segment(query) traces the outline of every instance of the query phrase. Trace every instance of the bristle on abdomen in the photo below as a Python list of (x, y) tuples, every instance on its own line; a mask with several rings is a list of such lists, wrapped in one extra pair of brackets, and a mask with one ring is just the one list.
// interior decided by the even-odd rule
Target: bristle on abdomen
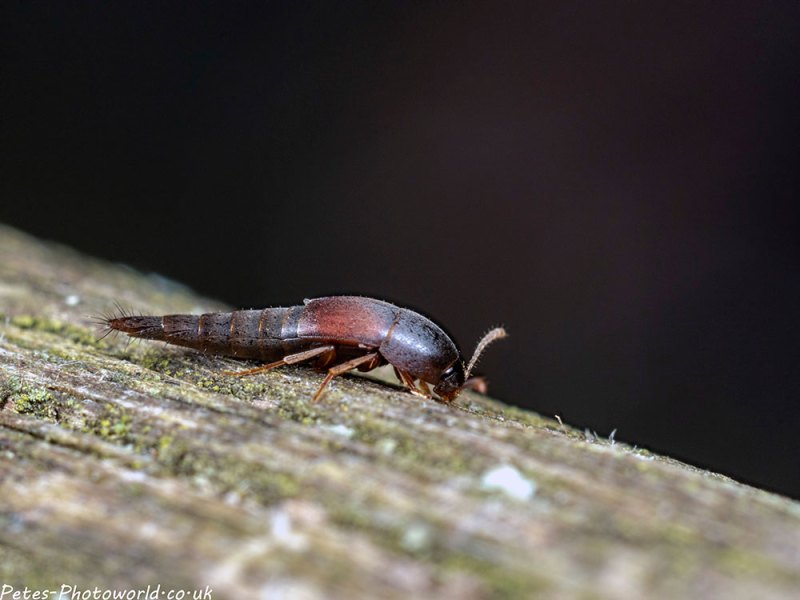
[(121, 317), (108, 319), (106, 323), (110, 329), (125, 333), (130, 336), (147, 339), (162, 340), (165, 336), (162, 317), (152, 316), (123, 316)]
[(214, 313), (201, 315), (176, 314), (157, 316), (120, 315), (106, 320), (105, 324), (110, 330), (119, 331), (135, 338), (163, 341), (172, 344), (215, 353), (227, 353), (230, 348), (231, 313)]

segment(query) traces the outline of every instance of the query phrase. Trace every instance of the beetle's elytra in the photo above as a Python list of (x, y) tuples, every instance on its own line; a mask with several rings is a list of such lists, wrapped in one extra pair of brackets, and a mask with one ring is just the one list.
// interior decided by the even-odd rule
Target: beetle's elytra
[(434, 322), (414, 311), (372, 298), (353, 296), (333, 296), (307, 300), (300, 306), (192, 315), (137, 316), (123, 314), (103, 320), (109, 330), (122, 331), (132, 337), (156, 340), (231, 357), (266, 361), (264, 365), (229, 375), (247, 375), (286, 365), (307, 362), (320, 370), (327, 370), (327, 375), (314, 396), (316, 402), (332, 378), (354, 369), (366, 372), (383, 364), (392, 364), (399, 379), (413, 394), (433, 398), (428, 384), (433, 385), (433, 391), (443, 402), (451, 402), (461, 390), (472, 385), (469, 375), (478, 357), (489, 343), (506, 336), (503, 328), (496, 328), (487, 333), (479, 343), (469, 365), (465, 365), (461, 354), (449, 336)]

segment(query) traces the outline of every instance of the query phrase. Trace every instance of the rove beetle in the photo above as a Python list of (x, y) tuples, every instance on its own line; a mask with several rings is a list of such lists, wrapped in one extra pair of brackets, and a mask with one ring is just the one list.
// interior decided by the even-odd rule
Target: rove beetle
[(412, 394), (433, 399), (429, 383), (440, 400), (446, 403), (452, 402), (462, 389), (483, 387), (480, 378), (470, 379), (470, 373), (481, 353), (490, 343), (507, 335), (503, 328), (494, 328), (481, 339), (468, 365), (451, 339), (438, 325), (416, 312), (377, 299), (355, 296), (331, 296), (307, 300), (300, 306), (192, 315), (138, 316), (122, 314), (102, 319), (109, 331), (121, 331), (132, 337), (163, 341), (167, 343), (237, 358), (270, 361), (266, 364), (244, 371), (224, 373), (239, 376), (253, 374), (285, 365), (309, 362), (320, 371), (327, 370), (327, 375), (312, 399), (316, 402), (332, 379), (353, 369), (368, 371), (385, 364), (392, 365), (399, 379)]

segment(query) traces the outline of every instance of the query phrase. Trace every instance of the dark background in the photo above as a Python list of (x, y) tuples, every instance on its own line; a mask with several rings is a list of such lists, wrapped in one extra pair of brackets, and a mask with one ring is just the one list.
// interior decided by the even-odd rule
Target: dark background
[(306, 297), (347, 291), (377, 296), (419, 309), (445, 325), (468, 354), (489, 325), (505, 324), (513, 337), (493, 347), (482, 362), (494, 396), (592, 430), (659, 451), (795, 497), (800, 496), (800, 279), (798, 275), (798, 160), (800, 56), (800, 4), (790, 3), (455, 3), (299, 2), (253, 3), (4, 3), (0, 14), (2, 161), (0, 168), (0, 222), (188, 283), (198, 291), (241, 307), (294, 304)]

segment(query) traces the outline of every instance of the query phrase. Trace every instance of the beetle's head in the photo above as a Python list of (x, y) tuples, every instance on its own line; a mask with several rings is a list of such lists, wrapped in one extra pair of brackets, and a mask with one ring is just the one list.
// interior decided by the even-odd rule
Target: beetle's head
[(451, 402), (457, 396), (464, 384), (466, 379), (464, 363), (460, 360), (458, 360), (443, 372), (437, 384), (434, 388), (435, 393), (446, 402)]
[(462, 361), (458, 360), (444, 371), (443, 371), (437, 384), (434, 388), (434, 392), (446, 402), (452, 402), (464, 387), (478, 387), (469, 383), (477, 378), (470, 379), (469, 376), (478, 359), (487, 346), (495, 340), (504, 338), (508, 335), (503, 328), (498, 327), (488, 332), (479, 342), (469, 364), (466, 368)]

